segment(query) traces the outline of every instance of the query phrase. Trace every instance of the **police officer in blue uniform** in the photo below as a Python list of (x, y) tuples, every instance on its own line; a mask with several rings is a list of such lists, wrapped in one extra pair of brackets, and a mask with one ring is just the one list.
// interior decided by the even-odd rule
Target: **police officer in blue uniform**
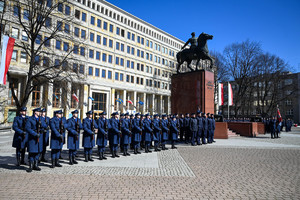
[(68, 127), (68, 125), (67, 121), (65, 117), (62, 117), (62, 110), (57, 110), (59, 111), (55, 111), (54, 114), (55, 116), (50, 120), (51, 138), (50, 142), (51, 154), (51, 164), (52, 162), (51, 168), (57, 167), (61, 167), (63, 166), (59, 164), (59, 159), (60, 155), (63, 145), (65, 142), (65, 132)]
[(215, 125), (215, 119), (213, 114), (211, 114), (212, 124), (212, 129), (211, 140), (212, 142), (216, 142), (214, 139)]
[(152, 141), (152, 132), (153, 130), (151, 128), (151, 122), (150, 115), (148, 113), (144, 116), (146, 117), (143, 122), (143, 132), (145, 144), (145, 153), (149, 153), (150, 151), (150, 153), (153, 151), (149, 150), (151, 141)]
[(28, 147), (29, 157), (28, 155), (29, 161), (29, 168), (26, 172), (30, 172), (33, 170), (31, 169), (40, 171), (41, 170), (38, 166), (38, 162), (40, 157), (40, 153), (42, 152), (43, 148), (43, 132), (47, 127), (47, 126), (40, 116), (41, 114), (41, 108), (37, 108), (33, 110), (33, 114), (27, 121), (25, 127), (26, 131), (28, 134)]
[(199, 109), (197, 112), (198, 117), (197, 115), (197, 121), (198, 127), (196, 139), (197, 143), (197, 145), (201, 145), (201, 138), (203, 130), (203, 121), (202, 114)]
[(168, 139), (169, 135), (169, 126), (170, 126), (169, 122), (167, 118), (167, 115), (163, 114), (165, 115), (162, 115), (161, 126), (162, 132), (161, 136), (161, 140), (162, 150), (168, 150), (168, 148), (166, 148), (166, 143)]
[(27, 144), (28, 139), (28, 135), (26, 132), (25, 126), (28, 119), (28, 116), (26, 116), (27, 107), (22, 107), (19, 112), (20, 114), (14, 118), (12, 129), (15, 131), (13, 139), (12, 147), (16, 148), (16, 152), (17, 166), (20, 166), (21, 164), (26, 165), (25, 161), (24, 161)]
[(207, 143), (210, 144), (212, 143), (212, 139), (211, 141), (212, 138), (212, 134), (213, 124), (210, 114), (211, 113), (207, 113), (208, 128)]
[(84, 129), (83, 128), (81, 121), (78, 116), (79, 111), (77, 110), (75, 110), (70, 113), (72, 113), (72, 117), (67, 121), (68, 125), (67, 131), (68, 129), (68, 135), (67, 139), (68, 143), (67, 142), (67, 147), (69, 150), (69, 163), (70, 165), (77, 164), (79, 164), (78, 163), (75, 158), (78, 148), (79, 150), (80, 138), (80, 130)]
[(108, 119), (106, 118), (107, 114), (106, 112), (102, 112), (101, 114), (100, 112), (100, 116), (96, 123), (97, 123), (98, 127), (97, 140), (96, 144), (98, 145), (99, 159), (101, 160), (105, 159), (104, 160), (108, 159), (104, 156), (105, 151), (105, 147), (107, 146), (108, 135), (108, 131), (110, 128), (110, 124)]
[(123, 156), (130, 156), (130, 154), (128, 152), (128, 148), (131, 142), (131, 132), (132, 126), (130, 122), (129, 113), (127, 113), (129, 112), (125, 113), (125, 117), (122, 121), (122, 125), (121, 129), (122, 133), (121, 142), (122, 140), (121, 144), (123, 145)]
[(89, 111), (86, 113), (87, 117), (83, 120), (83, 127), (84, 131), (83, 136), (82, 145), (84, 148), (85, 162), (91, 161), (95, 161), (92, 158), (92, 152), (93, 148), (95, 145), (95, 135), (97, 132), (98, 126), (94, 119), (93, 118), (93, 111)]
[(202, 144), (207, 144), (206, 138), (207, 138), (208, 125), (208, 121), (207, 117), (205, 113), (203, 113), (203, 120), (202, 118), (203, 123), (203, 127), (202, 140)]
[(184, 132), (184, 115), (182, 114), (180, 114), (180, 118), (178, 119), (179, 121), (180, 135), (180, 142), (183, 142)]
[(170, 131), (171, 147), (172, 149), (176, 149), (178, 147), (175, 147), (175, 143), (178, 139), (178, 134), (179, 130), (178, 127), (178, 123), (176, 119), (176, 115), (174, 115), (171, 117), (172, 119), (170, 123)]
[(43, 140), (43, 149), (40, 160), (43, 162), (49, 162), (45, 159), (46, 149), (48, 145), (49, 147), (49, 139), (50, 119), (46, 114), (47, 112), (45, 108), (44, 108), (40, 111), (42, 111), (42, 116), (41, 116), (43, 121), (44, 121), (47, 127), (48, 128), (44, 129)]
[(276, 126), (276, 119), (277, 118), (273, 117), (270, 122), (270, 126), (271, 138), (274, 139), (275, 138)]
[(190, 140), (190, 131), (191, 133), (189, 125), (190, 123), (190, 118), (189, 113), (186, 113), (184, 120), (184, 126), (185, 132), (184, 130), (185, 139), (185, 143), (188, 144)]
[(110, 120), (110, 128), (108, 133), (109, 141), (111, 148), (112, 158), (119, 157), (120, 157), (117, 153), (119, 143), (122, 132), (121, 131), (122, 123), (119, 119), (119, 114), (118, 112), (114, 112), (113, 114), (112, 112), (112, 117)]
[(138, 154), (142, 153), (138, 151), (139, 149), (142, 136), (141, 137), (142, 133), (142, 122), (140, 118), (141, 117), (140, 113), (136, 113), (132, 123), (133, 137), (132, 139), (134, 143), (134, 154)]
[(158, 148), (161, 140), (161, 123), (159, 117), (159, 115), (157, 114), (155, 114), (154, 117), (153, 121), (152, 119), (153, 133), (154, 148), (155, 150), (153, 151), (157, 152), (158, 151), (162, 151)]
[(198, 124), (195, 113), (192, 113), (191, 115), (189, 127), (191, 132), (191, 144), (192, 146), (196, 146), (195, 142), (196, 136), (198, 129)]

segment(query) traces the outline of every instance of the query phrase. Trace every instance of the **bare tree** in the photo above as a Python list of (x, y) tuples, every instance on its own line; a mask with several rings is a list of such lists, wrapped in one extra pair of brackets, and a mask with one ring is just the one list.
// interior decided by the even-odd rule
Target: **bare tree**
[[(18, 111), (22, 107), (27, 105), (30, 95), (36, 87), (48, 83), (58, 82), (62, 80), (69, 81), (78, 76), (77, 69), (73, 70), (69, 61), (74, 59), (72, 52), (78, 51), (79, 45), (83, 43), (83, 40), (76, 39), (70, 27), (74, 23), (74, 17), (71, 12), (69, 4), (70, 4), (69, 0), (56, 1), (52, 0), (23, 0), (21, 1), (13, 0), (14, 4), (9, 7), (7, 20), (8, 20), (12, 23), (16, 23), (21, 27), (28, 37), (28, 41), (16, 40), (15, 47), (22, 49), (27, 55), (29, 59), (26, 81), (22, 98), (18, 98), (13, 88), (10, 89)], [(8, 72), (8, 81), (11, 77)], [(72, 42), (75, 45), (72, 47)]]

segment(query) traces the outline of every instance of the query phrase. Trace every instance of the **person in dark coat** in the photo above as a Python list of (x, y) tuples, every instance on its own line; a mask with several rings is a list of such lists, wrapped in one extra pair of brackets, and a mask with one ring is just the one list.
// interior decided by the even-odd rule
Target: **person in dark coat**
[(178, 139), (178, 134), (179, 132), (178, 127), (178, 123), (176, 119), (176, 115), (174, 115), (173, 114), (172, 119), (170, 123), (170, 129), (171, 147), (172, 149), (176, 149), (178, 147), (175, 147), (175, 143)]
[(65, 142), (65, 132), (68, 127), (68, 125), (67, 121), (65, 117), (62, 117), (62, 110), (57, 110), (59, 111), (55, 111), (54, 114), (55, 116), (50, 120), (51, 138), (50, 142), (51, 154), (51, 164), (52, 162), (51, 168), (57, 167), (61, 167), (63, 166), (59, 164), (59, 159), (61, 151)]
[(191, 116), (190, 121), (189, 128), (191, 132), (191, 144), (192, 146), (196, 146), (195, 141), (196, 135), (198, 130), (198, 126), (197, 122), (198, 123), (196, 118), (196, 114), (194, 113), (192, 113)]
[(131, 129), (132, 129), (129, 116), (129, 113), (125, 113), (124, 115), (125, 117), (122, 122), (122, 128), (121, 126), (122, 135), (121, 139), (123, 147), (123, 156), (130, 156), (129, 152), (128, 154), (128, 149), (131, 142)]
[(159, 146), (160, 141), (161, 137), (161, 122), (159, 118), (159, 116), (160, 115), (156, 114), (155, 113), (154, 118), (152, 122), (153, 130), (153, 136), (154, 146), (155, 152), (160, 151)]
[(210, 113), (207, 113), (208, 128), (208, 130), (207, 134), (208, 132), (207, 137), (207, 143), (210, 144), (212, 143), (211, 138), (212, 140), (212, 135), (213, 123), (211, 118)]
[(182, 114), (180, 114), (179, 122), (180, 132), (180, 142), (183, 142), (184, 132), (185, 128), (184, 130), (185, 127), (184, 126), (184, 115)]
[(91, 161), (95, 161), (92, 158), (92, 152), (93, 148), (95, 145), (95, 134), (97, 134), (98, 130), (98, 126), (94, 119), (93, 118), (93, 111), (88, 111), (86, 114), (87, 117), (83, 120), (83, 129), (84, 131), (83, 136), (82, 145), (84, 148), (85, 162)]
[(12, 147), (16, 148), (16, 152), (17, 166), (23, 165), (27, 165), (26, 164), (24, 160), (25, 158), (26, 146), (27, 148), (28, 135), (25, 128), (26, 123), (28, 120), (28, 116), (26, 116), (27, 107), (22, 107), (19, 112), (20, 114), (14, 118), (12, 129), (15, 131), (13, 139)]
[(111, 148), (112, 158), (119, 157), (119, 156), (117, 153), (119, 143), (122, 132), (121, 133), (122, 121), (119, 120), (119, 113), (117, 112), (113, 113), (112, 112), (112, 116), (110, 120), (110, 128), (108, 133), (109, 141)]
[(168, 150), (168, 148), (166, 148), (166, 143), (168, 139), (169, 135), (169, 126), (170, 126), (169, 122), (167, 118), (167, 115), (162, 115), (161, 126), (162, 131), (161, 138), (162, 150)]
[(44, 120), (47, 127), (48, 128), (44, 129), (43, 140), (43, 150), (41, 156), (40, 161), (45, 162), (49, 162), (45, 159), (46, 149), (48, 145), (49, 147), (49, 135), (50, 123), (50, 119), (47, 115), (47, 112), (45, 108), (44, 108), (40, 111), (42, 111), (42, 120)]
[(191, 133), (189, 125), (190, 123), (190, 118), (189, 113), (186, 113), (184, 120), (184, 127), (185, 131), (184, 132), (185, 138), (185, 142), (187, 145), (190, 141), (190, 134), (191, 136), (190, 132)]
[(106, 118), (107, 114), (106, 112), (102, 112), (101, 114), (100, 112), (100, 117), (97, 121), (98, 129), (97, 139), (96, 144), (98, 145), (99, 159), (101, 160), (105, 159), (104, 160), (108, 159), (104, 156), (105, 151), (105, 147), (107, 146), (108, 135), (108, 131), (110, 128), (110, 124), (108, 119)]
[(138, 151), (140, 147), (140, 144), (142, 136), (142, 126), (143, 128), (142, 122), (140, 118), (141, 117), (140, 113), (136, 113), (135, 116), (135, 118), (133, 120), (132, 127), (133, 133), (133, 137), (132, 139), (134, 143), (134, 154), (139, 154), (142, 153)]
[(150, 153), (153, 151), (149, 150), (151, 141), (152, 141), (152, 131), (153, 131), (151, 127), (151, 122), (152, 124), (150, 117), (149, 113), (144, 116), (146, 117), (143, 122), (143, 132), (145, 144), (145, 153)]
[(203, 129), (203, 121), (202, 114), (199, 109), (197, 112), (197, 122), (198, 128), (196, 136), (197, 145), (201, 145), (201, 140)]
[(212, 142), (216, 142), (214, 139), (215, 125), (215, 119), (213, 114), (211, 114), (212, 124), (212, 131), (211, 140)]
[(203, 116), (203, 120), (202, 118), (203, 124), (203, 129), (202, 140), (202, 144), (207, 144), (206, 140), (207, 136), (208, 126), (208, 120), (206, 115), (204, 112)]
[(276, 126), (276, 119), (277, 118), (273, 117), (270, 122), (270, 129), (271, 135), (271, 139), (274, 139), (275, 138)]
[(40, 157), (40, 153), (42, 152), (43, 148), (43, 132), (47, 127), (44, 121), (45, 120), (42, 120), (40, 116), (41, 114), (41, 108), (37, 108), (33, 110), (33, 114), (27, 121), (25, 127), (26, 131), (28, 134), (28, 147), (29, 157), (28, 155), (29, 161), (29, 168), (26, 172), (30, 172), (33, 170), (31, 169), (40, 171), (41, 170), (38, 166), (38, 162)]
[(67, 121), (68, 125), (68, 129), (67, 127), (68, 133), (68, 140), (67, 147), (69, 150), (69, 163), (70, 165), (77, 164), (79, 164), (78, 163), (75, 158), (78, 148), (79, 150), (80, 138), (80, 130), (84, 129), (83, 128), (81, 121), (78, 116), (79, 111), (77, 110), (75, 110), (70, 113), (72, 113), (72, 117)]

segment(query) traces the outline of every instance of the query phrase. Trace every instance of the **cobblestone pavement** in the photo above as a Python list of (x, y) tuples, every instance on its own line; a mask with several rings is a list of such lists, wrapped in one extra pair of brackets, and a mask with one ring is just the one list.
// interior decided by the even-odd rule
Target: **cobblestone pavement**
[[(41, 164), (42, 171), (29, 173), (24, 172), (27, 166), (15, 167), (14, 150), (11, 146), (11, 135), (0, 135), (0, 199), (150, 199), (255, 199), (300, 199), (300, 129), (295, 129), (290, 133), (282, 133), (280, 139), (270, 139), (269, 135), (260, 135), (256, 138), (237, 137), (226, 140), (217, 140), (216, 144), (192, 147), (184, 144), (179, 144), (177, 150), (170, 150), (157, 153), (134, 155), (114, 159), (110, 158), (105, 161), (96, 160), (92, 162), (85, 163), (81, 161), (78, 165), (68, 166), (67, 160), (63, 160), (63, 168), (49, 169), (50, 163)], [(64, 154), (65, 159), (68, 154)]]

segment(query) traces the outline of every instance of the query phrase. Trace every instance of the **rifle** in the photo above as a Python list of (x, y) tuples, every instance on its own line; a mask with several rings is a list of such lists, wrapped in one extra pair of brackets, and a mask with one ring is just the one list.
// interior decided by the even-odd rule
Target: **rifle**
[(92, 120), (91, 129), (93, 133), (92, 136), (92, 140), (94, 140), (94, 134), (95, 130), (94, 123), (94, 114), (92, 114)]
[(160, 131), (161, 136), (162, 134), (162, 123), (160, 119), (159, 121), (159, 126), (161, 130)]
[(77, 120), (75, 126), (76, 131), (78, 134), (76, 137), (76, 141), (80, 138), (78, 136), (80, 133), (79, 120), (77, 116)]
[[(119, 127), (118, 126), (120, 133), (121, 131), (122, 123), (121, 119), (119, 119), (119, 123), (118, 125)], [(122, 137), (122, 133), (118, 135), (120, 136), (121, 137)]]
[(167, 124), (168, 130), (168, 136), (170, 133), (170, 120), (168, 120), (168, 126)]
[(108, 125), (107, 121), (109, 120), (107, 119), (105, 119), (104, 125), (104, 129), (106, 133), (105, 136), (106, 140), (107, 139)]
[[(40, 134), (41, 120), (40, 116), (37, 124), (37, 134)], [(39, 137), (37, 137), (37, 143), (39, 143)]]
[(151, 134), (153, 137), (154, 125), (153, 120), (155, 119), (151, 120), (151, 125), (150, 126), (152, 130)]
[(26, 115), (23, 121), (22, 127), (23, 133), (23, 140), (24, 140), (26, 135), (25, 128), (27, 120)]
[(65, 138), (63, 136), (64, 129), (63, 118), (61, 118), (60, 123), (60, 133), (62, 137), (62, 141), (64, 145), (65, 143)]
[(129, 128), (130, 132), (129, 136), (131, 137), (132, 127), (132, 121), (133, 120), (129, 119)]

